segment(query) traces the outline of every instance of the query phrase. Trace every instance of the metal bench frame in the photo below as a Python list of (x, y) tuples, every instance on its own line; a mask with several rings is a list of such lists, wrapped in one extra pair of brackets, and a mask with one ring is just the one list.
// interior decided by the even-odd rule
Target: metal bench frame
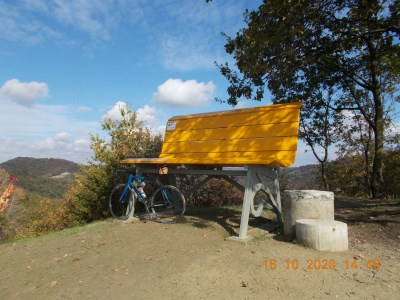
[[(281, 211), (281, 203), (279, 181), (279, 168), (272, 169), (259, 165), (249, 165), (240, 169), (207, 168), (202, 165), (183, 165), (179, 166), (173, 165), (169, 165), (169, 178), (172, 184), (176, 186), (176, 175), (206, 175), (206, 177), (191, 188), (185, 192), (185, 196), (189, 196), (196, 190), (213, 178), (217, 178), (222, 179), (244, 192), (244, 196), (242, 210), (239, 233), (238, 237), (232, 237), (240, 241), (244, 241), (250, 238), (247, 234), (248, 230), (248, 224), (250, 213), (255, 217), (260, 216), (264, 207), (273, 210), (277, 216), (277, 221), (282, 222)], [(139, 177), (147, 174), (158, 174), (160, 170), (153, 165), (140, 164), (136, 166), (136, 172)], [(257, 191), (263, 190), (268, 197), (268, 202), (257, 198), (259, 202), (257, 209), (255, 203)], [(228, 176), (245, 176), (245, 187)], [(134, 207), (130, 214), (130, 218), (134, 218)]]

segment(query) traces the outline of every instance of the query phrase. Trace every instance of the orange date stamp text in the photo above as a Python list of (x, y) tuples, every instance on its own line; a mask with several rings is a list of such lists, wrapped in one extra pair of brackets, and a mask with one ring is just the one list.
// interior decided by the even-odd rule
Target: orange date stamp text
[(263, 259), (263, 268), (270, 270), (295, 270), (318, 271), (331, 271), (335, 270), (339, 268), (352, 269), (360, 269), (381, 270), (381, 263), (379, 259), (371, 259), (364, 261), (353, 259), (347, 259), (343, 262), (338, 263), (335, 259), (313, 259), (299, 260), (298, 258), (286, 259), (282, 259), (280, 260), (272, 258), (270, 259)]

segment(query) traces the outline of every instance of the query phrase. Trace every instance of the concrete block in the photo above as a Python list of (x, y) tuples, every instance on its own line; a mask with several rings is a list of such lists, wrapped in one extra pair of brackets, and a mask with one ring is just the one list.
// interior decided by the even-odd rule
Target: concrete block
[(301, 219), (311, 219), (334, 220), (334, 196), (333, 192), (312, 190), (287, 190), (283, 192), (282, 210), (284, 227), (284, 234), (290, 236), (294, 236), (296, 231), (295, 228), (296, 220)]
[(298, 242), (308, 247), (321, 251), (344, 251), (348, 249), (348, 235), (347, 224), (342, 222), (336, 221), (331, 221), (312, 219), (301, 219), (296, 221), (296, 238)]

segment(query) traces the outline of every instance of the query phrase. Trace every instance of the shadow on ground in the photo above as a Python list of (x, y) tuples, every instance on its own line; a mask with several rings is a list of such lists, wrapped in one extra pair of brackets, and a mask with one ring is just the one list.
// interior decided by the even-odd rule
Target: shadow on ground
[(358, 199), (351, 199), (335, 198), (335, 219), (349, 224), (362, 223), (377, 223), (385, 226), (389, 223), (400, 223), (400, 201), (383, 202), (382, 200)]
[[(221, 226), (230, 236), (239, 234), (241, 215), (241, 208), (213, 207), (189, 207), (185, 213), (185, 222), (189, 223), (198, 228), (206, 228), (211, 226), (214, 222)], [(249, 221), (249, 230), (256, 228), (264, 230), (269, 230), (267, 229), (277, 223), (273, 213), (268, 211), (264, 211), (262, 216), (258, 217), (254, 217), (250, 216)]]

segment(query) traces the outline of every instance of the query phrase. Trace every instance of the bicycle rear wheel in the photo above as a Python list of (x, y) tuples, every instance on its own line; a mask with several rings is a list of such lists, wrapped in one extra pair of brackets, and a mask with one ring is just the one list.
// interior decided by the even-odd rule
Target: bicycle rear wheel
[(160, 222), (169, 224), (177, 222), (183, 215), (185, 211), (186, 204), (185, 203), (185, 199), (183, 194), (180, 190), (175, 187), (170, 185), (165, 185), (167, 186), (162, 186), (155, 191), (151, 199), (149, 208), (155, 216), (158, 221)]
[(130, 211), (132, 210), (133, 203), (131, 197), (131, 192), (128, 190), (125, 194), (121, 200), (121, 195), (123, 194), (125, 186), (125, 184), (120, 184), (115, 187), (111, 193), (109, 200), (109, 207), (111, 215), (116, 219), (120, 220), (124, 220), (128, 219)]

